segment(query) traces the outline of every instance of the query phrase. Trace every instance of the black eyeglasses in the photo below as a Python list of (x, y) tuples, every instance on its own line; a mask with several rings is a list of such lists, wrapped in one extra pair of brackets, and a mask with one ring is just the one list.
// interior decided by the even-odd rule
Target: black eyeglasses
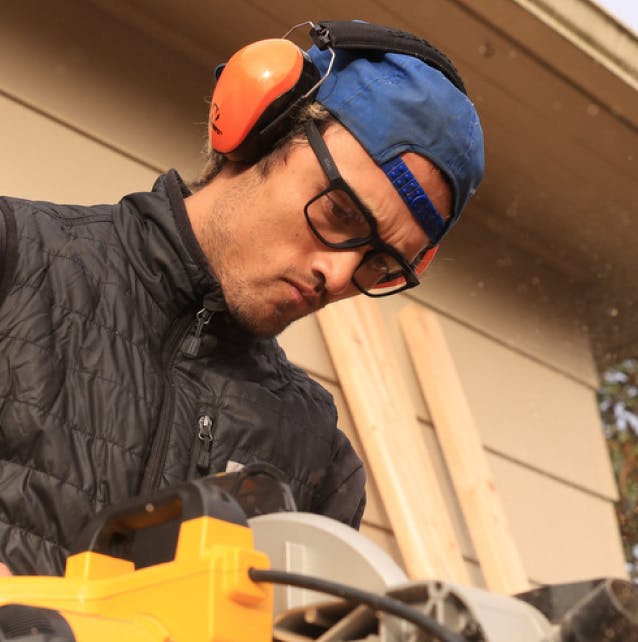
[(352, 282), (362, 293), (372, 297), (382, 297), (414, 287), (420, 283), (413, 266), (393, 247), (383, 242), (379, 236), (375, 217), (361, 201), (340, 174), (332, 157), (315, 123), (310, 119), (304, 126), (309, 143), (329, 181), (328, 187), (311, 199), (304, 208), (305, 217), (312, 231), (323, 244), (334, 249), (349, 249), (370, 245), (372, 249), (366, 253), (353, 274)]

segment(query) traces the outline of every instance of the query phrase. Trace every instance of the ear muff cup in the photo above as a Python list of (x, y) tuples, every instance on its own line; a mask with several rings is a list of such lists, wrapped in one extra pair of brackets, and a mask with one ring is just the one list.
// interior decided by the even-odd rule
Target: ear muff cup
[(269, 151), (276, 142), (285, 132), (296, 111), (310, 99), (304, 97), (319, 80), (319, 73), (306, 53), (287, 39), (267, 39), (250, 44), (235, 53), (221, 71), (212, 96), (208, 128), (210, 144), (213, 149), (225, 155), (232, 161), (253, 162)]

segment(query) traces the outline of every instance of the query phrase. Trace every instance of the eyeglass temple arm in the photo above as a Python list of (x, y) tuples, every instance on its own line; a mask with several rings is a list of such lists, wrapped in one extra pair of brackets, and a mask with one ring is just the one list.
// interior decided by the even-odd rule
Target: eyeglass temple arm
[(329, 151), (325, 142), (314, 121), (310, 119), (304, 123), (305, 131), (310, 144), (313, 148), (322, 167), (327, 176), (331, 181), (340, 178), (340, 174)]

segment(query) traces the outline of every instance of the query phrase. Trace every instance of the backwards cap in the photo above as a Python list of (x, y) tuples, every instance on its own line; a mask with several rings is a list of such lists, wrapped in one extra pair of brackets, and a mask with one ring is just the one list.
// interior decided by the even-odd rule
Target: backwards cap
[[(435, 245), (458, 219), (465, 205), (480, 184), (484, 171), (483, 134), (476, 109), (468, 97), (437, 69), (410, 55), (369, 51), (357, 51), (335, 48), (335, 59), (331, 70), (319, 88), (315, 100), (324, 106), (361, 144), (367, 152), (387, 174), (420, 224)], [(440, 169), (450, 182), (453, 194), (452, 216), (445, 225), (422, 189), (399, 159), (400, 153), (411, 151), (426, 157)], [(328, 70), (332, 52), (314, 47), (307, 52), (322, 75)]]

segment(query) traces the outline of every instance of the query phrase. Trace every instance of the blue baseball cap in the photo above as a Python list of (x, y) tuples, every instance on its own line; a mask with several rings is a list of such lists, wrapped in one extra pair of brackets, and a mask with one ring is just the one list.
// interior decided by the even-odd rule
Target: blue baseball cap
[[(315, 100), (324, 106), (361, 144), (368, 153), (385, 172), (434, 246), (459, 218), (464, 207), (481, 182), (484, 171), (484, 149), (482, 128), (475, 107), (466, 95), (438, 70), (413, 56), (395, 53), (368, 52), (334, 49), (335, 57), (332, 69), (320, 86)], [(424, 156), (439, 168), (449, 181), (453, 195), (452, 215), (445, 223), (399, 155), (407, 150)], [(314, 45), (307, 53), (323, 76), (328, 69), (332, 54), (329, 49), (321, 50)]]

